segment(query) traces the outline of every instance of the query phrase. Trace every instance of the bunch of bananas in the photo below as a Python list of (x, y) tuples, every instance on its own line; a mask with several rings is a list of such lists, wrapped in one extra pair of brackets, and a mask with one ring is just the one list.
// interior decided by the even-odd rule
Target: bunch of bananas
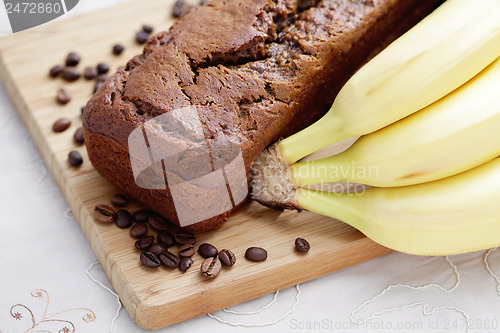
[[(475, 251), (500, 245), (500, 0), (448, 0), (430, 15), (370, 61), (351, 78), (338, 94), (329, 112), (316, 123), (271, 147), (260, 155), (253, 167), (252, 194), (255, 199), (268, 205), (307, 210), (342, 220), (356, 228), (375, 241), (394, 250), (421, 255), (443, 255)], [(350, 148), (339, 154), (302, 163), (298, 160), (326, 146), (355, 136), (362, 136)], [(358, 183), (374, 186), (360, 193), (337, 193), (310, 189), (315, 185), (336, 182)]]

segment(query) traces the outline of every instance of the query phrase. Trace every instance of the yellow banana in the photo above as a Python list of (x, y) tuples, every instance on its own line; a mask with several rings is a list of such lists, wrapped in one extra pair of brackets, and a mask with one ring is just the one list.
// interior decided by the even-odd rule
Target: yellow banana
[(500, 246), (500, 157), (487, 163), (457, 175), (428, 183), (396, 188), (370, 188), (363, 193), (353, 194), (339, 194), (315, 191), (301, 188), (296, 191), (296, 205), (301, 208), (338, 219), (356, 228), (373, 240), (387, 247), (403, 252), (420, 255), (444, 255), (471, 252)]
[(357, 72), (345, 85), (336, 98), (329, 112), (321, 119), (309, 127), (281, 141), (278, 145), (282, 158), (290, 164), (319, 149), (344, 139), (373, 132), (413, 113), (434, 102), (465, 83), (496, 59), (500, 54), (500, 0), (448, 0), (431, 14), (375, 57)]
[(455, 91), (420, 111), (387, 127), (362, 137), (350, 148), (339, 154), (317, 160), (297, 163), (291, 166), (291, 175), (298, 186), (334, 182), (351, 182), (383, 187), (390, 187), (416, 184), (435, 180), (459, 173), (484, 163), (500, 155), (500, 104), (499, 100), (500, 86), (500, 57), (497, 60), (472, 79)]

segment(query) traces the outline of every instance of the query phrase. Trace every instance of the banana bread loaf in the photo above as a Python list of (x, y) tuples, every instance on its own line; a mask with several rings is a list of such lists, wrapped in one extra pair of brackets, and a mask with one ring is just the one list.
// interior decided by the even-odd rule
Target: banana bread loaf
[[(172, 26), (169, 31), (159, 33), (149, 40), (142, 53), (129, 61), (126, 66), (110, 77), (89, 101), (85, 109), (83, 121), (85, 140), (91, 162), (99, 173), (131, 196), (171, 221), (181, 225), (169, 187), (158, 189), (145, 188), (137, 184), (129, 153), (129, 134), (150, 120), (172, 111), (195, 106), (207, 145), (211, 148), (214, 143), (228, 143), (241, 149), (241, 156), (248, 175), (252, 162), (266, 146), (307, 126), (324, 114), (329, 108), (341, 86), (371, 55), (408, 29), (436, 7), (441, 0), (213, 0), (202, 6), (191, 9)], [(191, 231), (200, 232), (216, 228), (228, 215), (228, 211), (187, 226)], [(208, 204), (194, 195), (190, 204), (201, 209), (209, 209)], [(209, 157), (213, 168), (215, 151), (211, 151)]]

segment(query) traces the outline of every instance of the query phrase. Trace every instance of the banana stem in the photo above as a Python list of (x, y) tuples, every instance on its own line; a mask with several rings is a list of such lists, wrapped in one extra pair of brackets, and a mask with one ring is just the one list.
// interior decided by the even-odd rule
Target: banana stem
[(296, 163), (290, 166), (290, 172), (297, 186), (304, 186), (314, 184), (342, 182), (358, 182), (366, 177), (366, 168), (356, 165), (355, 160), (349, 156), (350, 150), (348, 150), (340, 154), (316, 160)]
[(308, 155), (335, 142), (348, 138), (342, 130), (343, 128), (340, 118), (336, 117), (332, 108), (328, 113), (319, 120), (303, 130), (279, 142), (278, 146), (282, 157), (287, 163), (291, 164)]
[(298, 206), (309, 211), (336, 219), (348, 224), (355, 228), (360, 229), (362, 218), (359, 213), (361, 210), (362, 200), (361, 195), (354, 193), (330, 193), (300, 188), (297, 189), (296, 198)]

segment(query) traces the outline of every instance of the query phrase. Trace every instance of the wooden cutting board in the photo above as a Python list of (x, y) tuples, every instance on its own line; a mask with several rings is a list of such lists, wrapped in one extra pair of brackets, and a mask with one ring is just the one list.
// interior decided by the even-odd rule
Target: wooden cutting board
[[(97, 224), (90, 215), (96, 204), (109, 204), (109, 197), (118, 190), (94, 170), (89, 161), (84, 147), (75, 145), (72, 138), (74, 131), (81, 126), (80, 109), (92, 95), (93, 83), (84, 79), (71, 83), (49, 78), (47, 74), (50, 67), (61, 63), (70, 50), (82, 54), (80, 69), (103, 61), (111, 64), (113, 71), (142, 49), (135, 43), (134, 36), (144, 23), (153, 24), (158, 31), (167, 29), (173, 22), (170, 13), (173, 0), (149, 0), (130, 3), (43, 26), (0, 39), (0, 76), (52, 174), (125, 307), (138, 325), (146, 329), (156, 329), (264, 295), (388, 253), (391, 251), (371, 241), (354, 229), (338, 221), (306, 212), (281, 212), (265, 208), (254, 202), (248, 202), (230, 217), (219, 230), (197, 235), (198, 243), (210, 242), (220, 249), (225, 248), (232, 250), (237, 258), (236, 266), (224, 270), (213, 280), (204, 279), (199, 272), (202, 259), (197, 253), (194, 257), (194, 265), (185, 273), (165, 268), (149, 269), (139, 263), (139, 254), (128, 232), (113, 225)], [(269, 252), (266, 262), (252, 263), (244, 259), (244, 251), (251, 246), (264, 247)], [(52, 122), (63, 116), (72, 118), (72, 126), (65, 132), (56, 134), (51, 131)], [(74, 149), (80, 151), (85, 160), (80, 169), (70, 168), (67, 163), (68, 152)], [(60, 86), (68, 89), (73, 96), (71, 102), (63, 106), (56, 104), (55, 93)], [(311, 249), (306, 255), (294, 252), (294, 239), (300, 236), (311, 242)], [(111, 45), (122, 42), (127, 48), (121, 56), (111, 55)], [(140, 208), (132, 204), (128, 209), (133, 210)]]

